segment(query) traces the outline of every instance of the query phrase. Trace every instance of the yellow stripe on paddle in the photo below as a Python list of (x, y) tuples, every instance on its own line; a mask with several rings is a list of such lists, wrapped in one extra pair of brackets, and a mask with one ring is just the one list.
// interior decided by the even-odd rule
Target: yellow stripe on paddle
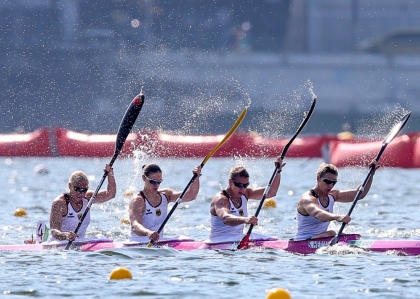
[[(220, 141), (218, 145), (214, 147), (204, 159), (201, 164), (202, 168), (205, 164), (217, 151), (228, 139), (234, 132), (241, 123), (242, 121), (245, 117), (247, 111), (247, 107), (246, 106), (234, 124), (231, 128), (226, 134), (222, 141)], [(187, 185), (184, 189), (182, 193), (176, 201), (165, 219), (157, 231), (158, 234), (160, 234), (169, 219), (179, 204), (180, 203), (181, 203), (184, 196), (190, 186), (194, 181), (197, 177), (197, 174), (195, 173)], [(154, 241), (152, 240), (148, 243), (147, 247), (151, 247), (153, 245)]]
[(229, 138), (235, 131), (245, 117), (247, 112), (247, 107), (245, 107), (240, 115), (234, 124), (231, 128), (226, 134), (222, 141), (215, 147), (210, 151), (210, 152), (205, 158), (201, 164), (201, 166), (205, 166), (204, 165), (214, 154)]

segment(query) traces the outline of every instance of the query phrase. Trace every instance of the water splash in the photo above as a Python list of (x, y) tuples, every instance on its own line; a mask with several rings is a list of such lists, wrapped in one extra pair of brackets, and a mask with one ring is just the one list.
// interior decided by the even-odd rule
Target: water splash
[(307, 80), (292, 92), (283, 96), (274, 95), (269, 101), (273, 103), (274, 108), (264, 119), (259, 116), (255, 119), (253, 119), (250, 130), (264, 136), (277, 138), (291, 134), (295, 132), (299, 125), (301, 123), (310, 107), (310, 100), (317, 97), (313, 91), (314, 87), (311, 81)]

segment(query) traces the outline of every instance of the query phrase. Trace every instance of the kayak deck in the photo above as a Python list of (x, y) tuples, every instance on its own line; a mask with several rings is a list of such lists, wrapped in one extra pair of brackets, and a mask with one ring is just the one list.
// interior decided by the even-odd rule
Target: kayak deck
[[(373, 252), (381, 252), (394, 251), (401, 255), (408, 255), (413, 256), (420, 255), (420, 240), (361, 240), (358, 234), (341, 235), (338, 244), (333, 246), (339, 246), (348, 245)], [(315, 253), (320, 248), (327, 248), (332, 238), (320, 238), (316, 239), (299, 241), (287, 240), (257, 240), (249, 242), (249, 249), (258, 248), (278, 250), (283, 250), (293, 253), (306, 255)], [(179, 251), (198, 250), (236, 250), (239, 242), (231, 242), (209, 243), (200, 241), (186, 240), (170, 240), (156, 243), (152, 247), (168, 247)], [(108, 250), (124, 248), (146, 248), (147, 244), (134, 243), (114, 241), (108, 240), (99, 240), (79, 242), (74, 242), (72, 249), (80, 251), (93, 251)], [(0, 245), (0, 252), (11, 251), (29, 251), (52, 250), (61, 250), (65, 248), (66, 244), (57, 244), (53, 245), (39, 244), (15, 244), (11, 245)]]
[[(320, 238), (320, 239), (297, 241), (289, 240), (257, 240), (249, 242), (249, 248), (258, 248), (283, 250), (299, 254), (310, 254), (315, 253), (318, 248), (328, 246), (331, 238)], [(155, 246), (158, 247), (166, 246), (180, 251), (187, 250), (236, 250), (240, 242), (229, 242), (209, 243), (197, 241), (193, 241), (171, 240), (172, 241), (157, 242)], [(114, 242), (112, 243), (106, 243), (86, 244), (81, 246), (80, 251), (93, 251), (115, 249), (119, 248), (140, 247), (147, 247), (147, 244), (135, 243)], [(345, 244), (360, 239), (360, 235), (356, 234), (351, 234), (347, 235), (342, 235), (339, 240), (339, 244)]]

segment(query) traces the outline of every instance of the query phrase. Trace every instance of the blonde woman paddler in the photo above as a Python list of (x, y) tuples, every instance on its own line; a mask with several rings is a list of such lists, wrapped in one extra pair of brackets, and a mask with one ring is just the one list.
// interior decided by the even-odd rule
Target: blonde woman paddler
[[(245, 224), (259, 225), (257, 217), (248, 215), (248, 210), (247, 205), (249, 199), (261, 200), (266, 187), (250, 188), (249, 173), (243, 166), (233, 167), (229, 174), (228, 185), (226, 189), (216, 194), (212, 200), (210, 208), (211, 226), (209, 241), (215, 243), (229, 241), (229, 242), (240, 241), (244, 236), (243, 228), (244, 229)], [(267, 197), (274, 197), (277, 193), (280, 183), (281, 171), (285, 164), (279, 156), (274, 162), (278, 167), (277, 173), (267, 194)], [(250, 240), (263, 239), (272, 239), (272, 238), (253, 233)]]
[[(74, 232), (78, 224), (80, 219), (84, 213), (88, 204), (89, 200), (93, 195), (94, 191), (89, 189), (89, 181), (86, 174), (81, 171), (76, 171), (70, 175), (68, 184), (69, 192), (60, 195), (52, 201), (50, 216), (50, 230), (52, 237), (49, 241), (56, 240), (66, 240), (73, 241), (77, 238), (84, 238), (86, 230), (90, 222), (90, 213), (89, 211), (76, 235)], [(107, 189), (99, 191), (95, 199), (94, 203), (103, 203), (115, 197), (116, 193), (116, 184), (113, 169), (108, 163), (103, 170), (108, 172), (107, 178), (108, 182)]]

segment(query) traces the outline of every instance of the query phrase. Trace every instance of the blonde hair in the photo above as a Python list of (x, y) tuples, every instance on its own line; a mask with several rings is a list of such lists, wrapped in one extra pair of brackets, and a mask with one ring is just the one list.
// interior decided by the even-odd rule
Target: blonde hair
[(80, 171), (77, 171), (72, 173), (69, 179), (69, 183), (73, 185), (74, 185), (80, 182), (89, 182), (87, 176), (84, 172)]
[(325, 175), (326, 173), (330, 173), (338, 176), (338, 170), (336, 166), (332, 164), (326, 163), (322, 163), (318, 169), (317, 172), (317, 177), (321, 177)]

